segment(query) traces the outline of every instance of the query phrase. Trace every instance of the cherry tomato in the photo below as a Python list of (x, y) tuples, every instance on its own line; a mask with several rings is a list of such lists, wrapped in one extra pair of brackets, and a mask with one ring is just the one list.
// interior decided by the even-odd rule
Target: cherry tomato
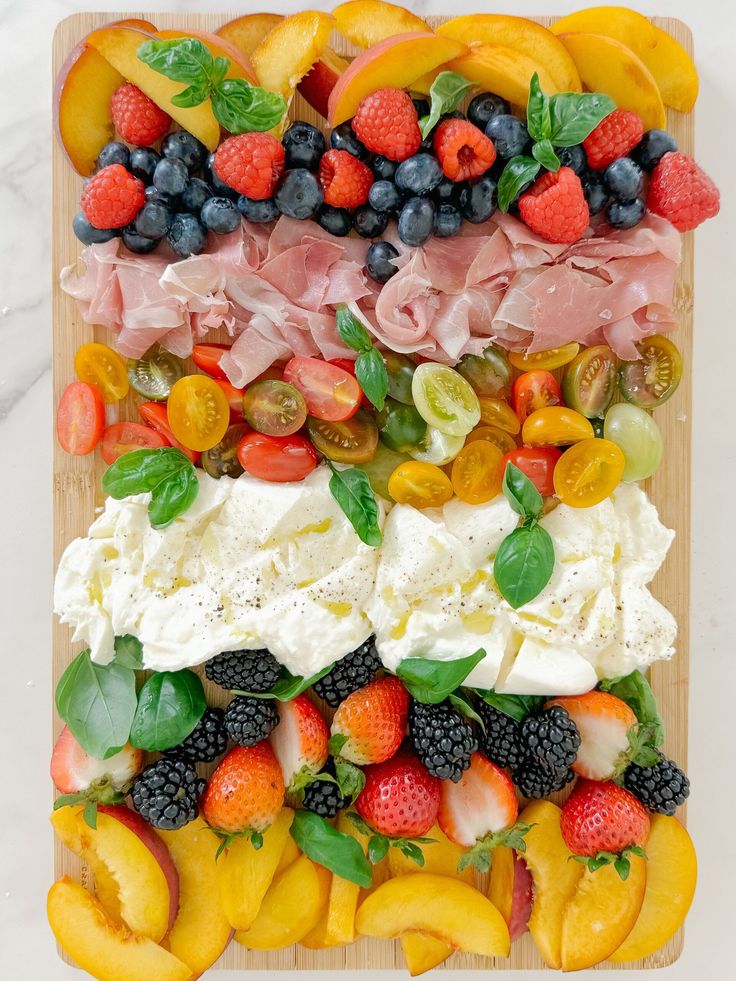
[(610, 348), (605, 345), (597, 345), (583, 350), (566, 366), (563, 378), (563, 389), (565, 401), (569, 406), (588, 418), (594, 418), (604, 414), (613, 399), (618, 373), (618, 358)]
[(332, 422), (308, 417), (307, 424), (309, 435), (318, 452), (329, 459), (340, 463), (366, 463), (374, 458), (378, 442), (378, 429), (372, 416), (360, 409), (353, 418), (339, 422)]
[(230, 425), (221, 441), (213, 447), (203, 452), (201, 458), (202, 467), (209, 475), (217, 479), (223, 476), (237, 478), (244, 472), (238, 458), (238, 446), (241, 440), (251, 432), (250, 427), (242, 422)]
[(470, 354), (463, 356), (457, 366), (457, 370), (471, 385), (478, 395), (500, 398), (506, 398), (511, 392), (511, 369), (507, 354), (504, 350), (494, 345), (489, 345), (480, 356)]
[(466, 444), (478, 440), (484, 440), (498, 447), (502, 453), (506, 453), (516, 448), (516, 442), (513, 436), (509, 433), (495, 426), (481, 424), (468, 434), (466, 438)]
[(162, 435), (151, 428), (136, 422), (122, 421), (109, 426), (103, 433), (101, 445), (101, 453), (103, 461), (109, 466), (113, 463), (122, 455), (133, 450), (144, 448), (159, 448), (169, 445)]
[(452, 487), (457, 497), (466, 503), (473, 505), (484, 503), (494, 498), (501, 492), (503, 471), (502, 466), (503, 456), (499, 448), (484, 440), (476, 440), (463, 448), (453, 462), (451, 474)]
[(406, 405), (387, 397), (383, 409), (377, 414), (377, 423), (383, 442), (390, 448), (399, 452), (406, 452), (410, 449), (420, 446), (427, 432), (427, 424), (414, 406)]
[(572, 446), (563, 453), (554, 469), (554, 484), (555, 492), (562, 502), (573, 507), (585, 508), (593, 506), (606, 499), (613, 492), (620, 482), (625, 468), (625, 458), (621, 449), (614, 443), (606, 439), (590, 438), (581, 441)]
[(164, 349), (155, 343), (140, 359), (128, 359), (128, 375), (131, 387), (139, 394), (149, 400), (158, 401), (165, 401), (168, 397), (173, 386), (184, 375), (184, 366), (182, 360)]
[(96, 385), (80, 381), (76, 381), (69, 384), (62, 394), (57, 410), (56, 429), (58, 442), (65, 451), (73, 455), (85, 455), (93, 451), (102, 436), (105, 423), (105, 407), (102, 393)]
[(524, 444), (532, 446), (555, 445), (568, 445), (594, 436), (593, 428), (589, 420), (573, 409), (560, 406), (552, 406), (535, 411), (525, 420), (522, 431), (522, 437)]
[(514, 436), (520, 432), (521, 424), (517, 415), (505, 400), (482, 396), (479, 398), (481, 414), (480, 420), (483, 425), (488, 425), (502, 430)]
[(230, 350), (231, 345), (218, 343), (202, 343), (193, 345), (192, 357), (196, 366), (202, 371), (215, 378), (226, 379), (227, 376), (224, 370), (220, 367), (219, 362), (224, 352)]
[(388, 482), (388, 488), (391, 498), (398, 503), (412, 506), (418, 509), (438, 507), (448, 502), (453, 497), (453, 488), (449, 477), (436, 465), (415, 461), (410, 461), (398, 466), (391, 475)]
[(283, 379), (300, 391), (305, 399), (308, 413), (316, 418), (332, 421), (342, 421), (354, 415), (360, 405), (363, 394), (359, 384), (351, 373), (334, 365), (316, 358), (297, 356), (288, 361), (283, 373)]
[(412, 381), (412, 396), (417, 410), (427, 424), (451, 436), (464, 436), (476, 426), (480, 419), (480, 410), (478, 397), (469, 383), (456, 371), (448, 366), (435, 363), (424, 363), (416, 367)]
[(562, 404), (562, 393), (558, 382), (550, 372), (544, 369), (536, 369), (522, 374), (514, 381), (512, 398), (514, 410), (522, 424), (531, 413), (547, 406), (553, 406)]
[[(348, 358), (338, 358), (336, 359), (331, 359), (327, 362), (346, 371), (354, 377), (356, 377), (355, 367), (356, 361)], [(368, 409), (372, 409), (372, 404), (364, 393), (360, 404), (362, 408)]]
[(167, 444), (175, 447), (180, 450), (195, 464), (199, 461), (200, 453), (191, 450), (176, 439), (169, 424), (166, 405), (158, 402), (153, 402), (140, 403), (137, 407), (139, 413), (146, 423), (155, 430), (166, 440)]
[(425, 435), (419, 445), (408, 449), (409, 454), (413, 459), (423, 462), (434, 464), (441, 467), (451, 462), (465, 445), (465, 436), (451, 436), (432, 427), (427, 427)]
[(127, 372), (126, 363), (120, 355), (103, 343), (88, 343), (79, 347), (74, 357), (74, 368), (78, 378), (82, 381), (97, 386), (101, 392), (105, 403), (117, 403), (127, 395), (130, 387)]
[(211, 448), (223, 438), (229, 424), (230, 408), (227, 398), (222, 390), (212, 378), (204, 375), (189, 375), (179, 380), (173, 387), (167, 403), (167, 415), (172, 431), (177, 439), (192, 450), (201, 451)]
[(255, 477), (272, 482), (289, 482), (302, 480), (314, 470), (318, 462), (317, 454), (311, 443), (303, 436), (296, 434), (280, 437), (253, 432), (241, 439), (237, 449), (238, 460), (245, 471)]
[(636, 348), (641, 356), (639, 360), (631, 362), (625, 362), (620, 366), (619, 379), (620, 389), (625, 399), (642, 408), (649, 409), (657, 407), (669, 399), (677, 389), (682, 377), (683, 363), (680, 351), (669, 339), (660, 335), (654, 335), (639, 343)]
[(542, 369), (553, 370), (563, 366), (572, 361), (579, 351), (580, 345), (574, 341), (562, 346), (531, 354), (527, 352), (510, 352), (509, 359), (512, 365), (518, 369), (524, 371), (535, 369)]
[(387, 447), (379, 439), (373, 459), (364, 463), (356, 464), (357, 467), (365, 472), (375, 493), (388, 500), (390, 496), (388, 489), (388, 480), (395, 469), (401, 464), (408, 461), (408, 457)]
[(294, 386), (284, 381), (274, 380), (264, 380), (248, 386), (242, 398), (243, 416), (252, 428), (267, 435), (282, 436), (290, 435), (298, 431), (305, 423), (307, 416), (307, 405), (301, 392)]
[(409, 405), (413, 404), (412, 384), (413, 376), (417, 366), (408, 356), (388, 350), (382, 353), (388, 376), (388, 395), (399, 402)]
[(550, 446), (516, 448), (506, 453), (503, 458), (503, 472), (508, 462), (513, 464), (527, 476), (542, 496), (551, 496), (554, 492), (553, 473), (557, 462), (562, 454), (561, 450)]
[(234, 387), (228, 380), (215, 378), (214, 380), (221, 389), (227, 398), (230, 408), (230, 419), (231, 423), (243, 422), (243, 396), (246, 389)]
[(604, 437), (618, 445), (624, 454), (626, 464), (622, 479), (627, 482), (642, 480), (652, 476), (660, 464), (663, 452), (663, 440), (660, 430), (652, 416), (637, 406), (625, 402), (613, 405), (606, 414), (604, 426)]

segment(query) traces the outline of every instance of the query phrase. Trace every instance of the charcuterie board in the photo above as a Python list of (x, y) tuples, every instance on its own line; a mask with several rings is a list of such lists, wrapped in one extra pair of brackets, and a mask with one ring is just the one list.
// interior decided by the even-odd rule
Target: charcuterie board
[[(686, 372), (677, 394), (660, 409), (657, 417), (667, 451), (657, 475), (644, 485), (657, 507), (664, 523), (678, 534), (667, 561), (654, 583), (653, 594), (671, 610), (679, 625), (676, 656), (672, 661), (657, 664), (652, 671), (652, 683), (667, 729), (667, 752), (685, 766), (687, 758), (687, 713), (689, 662), (691, 421), (692, 388), (689, 367), (692, 358), (694, 285), (692, 234), (683, 238), (683, 257), (676, 288), (675, 308), (679, 319), (676, 341), (684, 357)], [(79, 345), (92, 340), (108, 341), (105, 329), (86, 325), (79, 317), (73, 299), (59, 289), (59, 271), (76, 260), (80, 247), (71, 230), (71, 218), (77, 209), (82, 179), (70, 168), (58, 143), (53, 143), (53, 258), (52, 265), (54, 402), (73, 377), (74, 352)], [(248, 951), (232, 943), (216, 966), (221, 969), (280, 970), (342, 970), (402, 968), (403, 963), (398, 946), (364, 938), (350, 947), (315, 952), (298, 945), (271, 953)], [(102, 502), (101, 479), (104, 466), (98, 455), (75, 457), (54, 446), (54, 565), (71, 539), (84, 534)], [(114, 13), (76, 13), (59, 24), (54, 37), (53, 68), (55, 75), (72, 47), (93, 29), (120, 16)], [(231, 14), (155, 14), (158, 27), (215, 31)], [(493, 968), (521, 970), (543, 967), (528, 933), (514, 944), (510, 960), (494, 962)], [(69, 629), (55, 621), (53, 629), (53, 675), (55, 684), (73, 654)], [(666, 125), (683, 151), (694, 152), (694, 116), (669, 111)], [(55, 877), (68, 873), (86, 883), (91, 872), (58, 841), (55, 845)], [(652, 968), (670, 965), (679, 956), (683, 943), (682, 932), (654, 956), (625, 966)], [(668, 17), (654, 20), (691, 51), (692, 39), (687, 26)], [(322, 126), (322, 118), (297, 94), (290, 108), (290, 116)], [(481, 969), (490, 966), (487, 960), (456, 953), (448, 964), (450, 969)], [(355, 53), (343, 38), (334, 35), (334, 50), (348, 57)], [(120, 418), (136, 418), (132, 396), (119, 407)], [(215, 688), (208, 689), (213, 704), (218, 701)], [(433, 26), (446, 18), (428, 18)], [(54, 717), (54, 732), (59, 731), (59, 719)], [(549, 23), (555, 18), (539, 18), (540, 22)]]

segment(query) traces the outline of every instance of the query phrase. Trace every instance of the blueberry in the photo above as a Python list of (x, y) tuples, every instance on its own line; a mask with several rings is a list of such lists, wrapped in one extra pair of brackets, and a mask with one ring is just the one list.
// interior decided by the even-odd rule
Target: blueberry
[(183, 162), (177, 159), (171, 159), (164, 157), (156, 166), (153, 177), (153, 184), (159, 191), (172, 196), (178, 196), (185, 190), (189, 177), (188, 171)]
[(379, 154), (374, 156), (370, 162), (370, 166), (377, 180), (393, 180), (398, 164), (384, 156)]
[(283, 144), (285, 152), (285, 165), (287, 169), (302, 167), (312, 170), (316, 170), (322, 155), (325, 151), (325, 141), (322, 132), (312, 125), (303, 121), (295, 121), (289, 127), (283, 137)]
[(205, 229), (211, 230), (217, 234), (225, 234), (235, 231), (241, 225), (241, 215), (236, 205), (231, 199), (224, 197), (210, 197), (203, 204), (200, 215), (200, 220)]
[(467, 113), (470, 120), (483, 131), (492, 117), (509, 113), (509, 105), (507, 101), (496, 95), (488, 92), (482, 92), (475, 96), (469, 104)]
[(161, 159), (161, 155), (151, 147), (134, 147), (130, 152), (130, 171), (147, 185), (151, 184), (156, 166)]
[(123, 243), (128, 250), (137, 254), (146, 254), (151, 252), (158, 246), (160, 239), (152, 238), (141, 235), (136, 231), (135, 224), (131, 224), (124, 228), (121, 235)]
[(577, 176), (582, 176), (587, 167), (587, 157), (584, 148), (579, 144), (567, 147), (555, 148), (555, 151), (560, 161), (561, 165), (572, 169)]
[(238, 199), (237, 206), (243, 216), (248, 220), (255, 223), (265, 223), (273, 221), (278, 218), (280, 213), (278, 207), (273, 199), (255, 200), (242, 195)]
[(151, 184), (145, 188), (145, 195), (146, 201), (156, 201), (161, 202), (170, 207), (174, 208), (179, 200), (179, 196), (166, 194)]
[(370, 188), (368, 197), (368, 201), (372, 208), (384, 212), (393, 212), (399, 209), (402, 203), (403, 198), (401, 193), (394, 183), (388, 180), (377, 180)]
[(100, 229), (93, 227), (81, 210), (74, 217), (72, 224), (73, 232), (82, 244), (87, 245), (104, 243), (119, 235), (120, 229)]
[(366, 256), (366, 269), (371, 278), (381, 284), (386, 283), (398, 270), (391, 260), (399, 256), (398, 250), (388, 242), (380, 241), (369, 246)]
[(673, 137), (665, 131), (658, 129), (652, 129), (645, 133), (642, 139), (632, 152), (631, 156), (643, 170), (650, 172), (654, 169), (665, 153), (677, 150), (677, 144)]
[(430, 104), (428, 100), (423, 98), (417, 98), (412, 100), (418, 116), (420, 119), (430, 113)]
[(207, 200), (213, 196), (213, 192), (207, 182), (199, 178), (193, 177), (189, 180), (181, 196), (180, 205), (181, 210), (195, 214), (199, 214), (202, 207)]
[(320, 226), (334, 236), (339, 237), (343, 237), (349, 234), (353, 226), (353, 221), (351, 213), (347, 209), (334, 207), (329, 205), (323, 205), (317, 213), (316, 220)]
[(497, 182), (487, 175), (484, 176), (464, 187), (460, 195), (460, 209), (464, 217), (472, 223), (481, 223), (487, 220), (496, 210), (497, 202)]
[(620, 201), (630, 201), (637, 197), (643, 188), (643, 172), (639, 165), (627, 157), (621, 157), (610, 164), (604, 171), (603, 178), (610, 194)]
[(581, 182), (591, 215), (599, 214), (604, 208), (608, 202), (609, 198), (609, 194), (601, 174), (595, 171), (587, 170), (581, 177)]
[(636, 198), (630, 201), (615, 201), (610, 204), (607, 213), (607, 220), (612, 227), (619, 229), (628, 229), (633, 227), (641, 221), (646, 212), (646, 202), (641, 198)]
[(459, 210), (453, 205), (449, 203), (440, 203), (437, 208), (434, 218), (434, 234), (439, 237), (443, 238), (453, 236), (458, 233), (462, 224), (462, 216)]
[(109, 142), (100, 151), (97, 161), (98, 170), (114, 164), (120, 164), (127, 169), (129, 169), (130, 163), (130, 152), (127, 146), (121, 142)]
[(432, 193), (433, 199), (439, 202), (452, 202), (457, 200), (462, 186), (460, 183), (443, 176), (439, 184), (434, 189)]
[(152, 200), (146, 202), (136, 217), (134, 224), (136, 234), (145, 238), (158, 240), (166, 234), (173, 219), (173, 212), (167, 204), (159, 200)]
[(167, 241), (175, 253), (182, 258), (201, 253), (207, 244), (207, 234), (196, 217), (188, 213), (179, 213), (174, 218), (167, 235)]
[(321, 186), (315, 175), (305, 168), (297, 168), (286, 172), (274, 196), (275, 202), (281, 213), (290, 217), (298, 219), (308, 219), (313, 217), (323, 202), (323, 194)]
[(186, 131), (182, 130), (168, 134), (162, 144), (162, 154), (167, 158), (180, 161), (186, 166), (189, 171), (195, 171), (201, 168), (207, 156), (207, 149), (200, 141)]
[(415, 196), (408, 200), (401, 211), (398, 222), (398, 231), (401, 241), (410, 246), (420, 246), (431, 237), (433, 230), (435, 207), (433, 202), (425, 198)]
[(368, 157), (368, 151), (364, 145), (358, 140), (352, 129), (350, 120), (342, 123), (333, 129), (331, 133), (330, 140), (331, 146), (336, 149), (345, 150), (364, 162)]
[(203, 167), (203, 177), (213, 190), (216, 195), (229, 197), (235, 200), (239, 198), (239, 193), (221, 180), (214, 171), (213, 162), (215, 154), (210, 153)]
[(355, 229), (362, 238), (375, 238), (383, 234), (388, 224), (389, 216), (386, 212), (378, 211), (369, 205), (364, 205), (355, 209), (353, 216), (353, 224)]
[(413, 195), (425, 196), (438, 186), (443, 176), (442, 170), (436, 158), (428, 153), (418, 153), (402, 162), (397, 169), (395, 177), (395, 182), (398, 188)]
[(491, 117), (485, 129), (486, 135), (493, 141), (498, 157), (507, 160), (523, 153), (529, 140), (529, 135), (526, 125), (518, 118), (510, 114), (501, 114)]

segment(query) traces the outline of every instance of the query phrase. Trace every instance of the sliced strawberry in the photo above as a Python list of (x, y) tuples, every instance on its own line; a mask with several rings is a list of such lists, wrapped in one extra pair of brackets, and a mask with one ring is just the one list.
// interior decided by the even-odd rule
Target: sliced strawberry
[(288, 792), (294, 792), (307, 782), (310, 776), (320, 771), (328, 759), (329, 728), (318, 710), (305, 693), (292, 700), (279, 705), (279, 723), (270, 736), (272, 748), (280, 765)]
[(132, 747), (129, 743), (116, 754), (105, 760), (99, 760), (89, 755), (76, 740), (66, 725), (58, 737), (52, 753), (50, 771), (53, 782), (59, 792), (66, 795), (78, 794), (83, 795), (106, 789), (113, 795), (126, 790), (143, 765), (143, 751)]
[(603, 781), (609, 780), (623, 771), (628, 761), (628, 752), (630, 748), (629, 733), (637, 724), (637, 719), (631, 708), (621, 699), (609, 693), (594, 690), (579, 696), (561, 696), (546, 703), (545, 708), (556, 705), (563, 707), (577, 726), (581, 739), (577, 757), (571, 768), (579, 775), (587, 779)]
[(339, 750), (339, 755), (357, 765), (379, 763), (391, 758), (398, 750), (405, 735), (409, 703), (408, 692), (396, 677), (386, 677), (377, 680), (354, 692), (343, 701), (336, 711), (331, 729), (332, 736), (344, 736), (345, 740)]
[(440, 807), (438, 817), (440, 827), (451, 841), (470, 848), (488, 835), (493, 835), (513, 826), (518, 814), (518, 804), (512, 781), (503, 769), (476, 752), (472, 755), (470, 768), (463, 774), (459, 782), (443, 781)]

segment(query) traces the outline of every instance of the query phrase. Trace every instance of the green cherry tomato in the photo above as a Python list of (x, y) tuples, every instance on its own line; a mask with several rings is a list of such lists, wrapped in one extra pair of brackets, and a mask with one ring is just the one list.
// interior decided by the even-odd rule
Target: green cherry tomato
[(384, 408), (377, 414), (377, 423), (382, 441), (391, 449), (400, 452), (404, 452), (421, 444), (427, 429), (427, 424), (414, 406), (410, 405), (404, 405), (399, 402), (389, 398), (385, 403)]
[(253, 383), (246, 389), (242, 400), (244, 417), (251, 427), (258, 432), (273, 436), (287, 436), (296, 433), (305, 423), (307, 416), (307, 406), (303, 395), (296, 387), (284, 381), (270, 379)]
[(379, 440), (373, 459), (364, 463), (357, 463), (356, 467), (366, 473), (373, 491), (389, 501), (390, 495), (388, 489), (388, 481), (394, 471), (402, 464), (408, 462), (409, 456), (391, 449)]
[(427, 427), (426, 435), (418, 447), (408, 449), (409, 454), (414, 460), (434, 464), (438, 466), (443, 466), (453, 461), (465, 444), (465, 436), (451, 436), (432, 427)]
[(594, 433), (595, 437), (603, 438), (604, 434), (604, 426), (605, 420), (602, 418), (591, 418), (590, 421), (593, 428)]
[(160, 347), (155, 343), (140, 359), (128, 359), (128, 377), (132, 388), (146, 399), (153, 401), (166, 401), (175, 383), (184, 376), (184, 365), (181, 359)]
[(351, 464), (370, 462), (375, 455), (378, 439), (378, 431), (372, 415), (361, 409), (354, 416), (346, 420), (335, 422), (319, 419), (309, 416), (307, 420), (307, 429), (311, 440), (317, 450), (325, 457), (336, 462)]
[(511, 392), (511, 382), (512, 370), (506, 352), (494, 345), (490, 345), (478, 356), (469, 354), (464, 356), (457, 365), (457, 370), (471, 385), (478, 395), (500, 398), (507, 398)]
[(435, 363), (423, 363), (417, 367), (412, 380), (412, 393), (417, 410), (427, 424), (451, 436), (465, 436), (479, 423), (481, 414), (480, 404), (477, 395), (468, 381), (455, 370), (447, 366)]
[(606, 415), (604, 427), (604, 438), (619, 446), (625, 456), (625, 467), (622, 479), (627, 482), (642, 480), (652, 476), (660, 464), (663, 451), (663, 440), (660, 430), (653, 418), (641, 408), (629, 403), (621, 403), (611, 406)]
[(610, 348), (603, 344), (581, 350), (565, 368), (562, 386), (565, 403), (589, 419), (601, 416), (611, 404), (616, 388), (618, 372), (618, 358)]
[(679, 385), (682, 375), (683, 363), (680, 351), (669, 339), (660, 335), (654, 335), (639, 343), (637, 347), (641, 357), (636, 361), (622, 363), (619, 373), (619, 381), (622, 394), (627, 401), (642, 408), (649, 409), (657, 407), (669, 399), (674, 393)]
[(221, 441), (213, 447), (203, 452), (201, 456), (201, 464), (204, 470), (211, 476), (218, 479), (223, 476), (238, 478), (244, 471), (238, 460), (237, 449), (239, 442), (251, 431), (249, 426), (243, 423), (230, 425)]
[(402, 354), (387, 350), (383, 354), (388, 376), (388, 396), (403, 404), (413, 405), (412, 384), (412, 379), (417, 366), (411, 359)]

